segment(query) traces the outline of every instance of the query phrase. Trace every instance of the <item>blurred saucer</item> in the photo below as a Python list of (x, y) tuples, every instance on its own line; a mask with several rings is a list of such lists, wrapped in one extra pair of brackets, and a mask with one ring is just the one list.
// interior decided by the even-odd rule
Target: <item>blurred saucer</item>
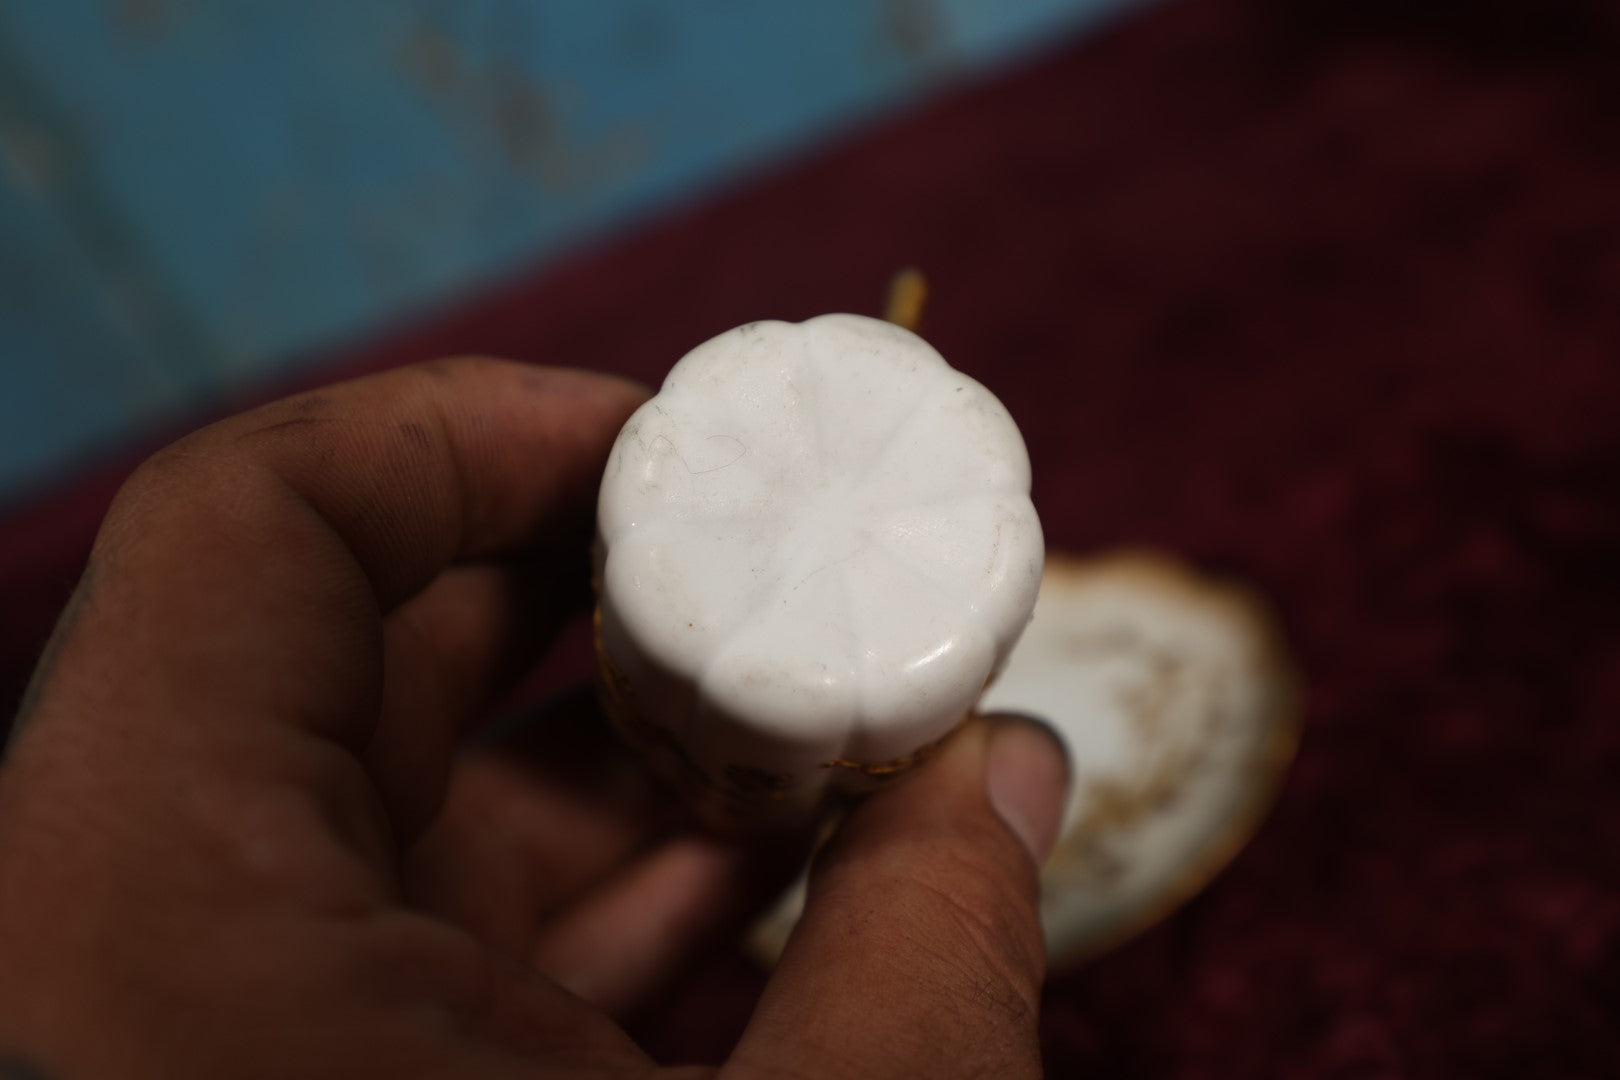
[[(1032, 622), (978, 706), (981, 713), (1013, 712), (1039, 717), (1058, 730), (1069, 750), (1073, 778), (1060, 839), (1042, 871), (1042, 915), (1052, 966), (1074, 963), (1120, 943), (1169, 914), (1203, 887), (1246, 844), (1269, 808), (1292, 759), (1299, 731), (1292, 670), (1273, 623), (1260, 602), (1241, 588), (1212, 580), (1166, 556), (1128, 551), (1085, 559), (1049, 553)], [(750, 931), (748, 946), (760, 959), (774, 963), (803, 907), (803, 879)]]

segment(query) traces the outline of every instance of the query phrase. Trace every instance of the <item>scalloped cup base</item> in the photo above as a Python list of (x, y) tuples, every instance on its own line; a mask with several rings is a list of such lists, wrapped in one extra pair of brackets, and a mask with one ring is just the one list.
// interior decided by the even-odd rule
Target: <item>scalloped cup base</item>
[(967, 716), (1026, 625), (1039, 589), (1044, 543), (1032, 502), (1028, 452), (1010, 414), (988, 389), (950, 365), (920, 336), (880, 320), (834, 313), (795, 324), (765, 320), (729, 330), (692, 350), (672, 368), (658, 392), (624, 424), (605, 465), (598, 502), (595, 580), (598, 591), (597, 647), (605, 705), (623, 733), (691, 798), (711, 825), (749, 829), (810, 822), (827, 801), (864, 793), (909, 769)]

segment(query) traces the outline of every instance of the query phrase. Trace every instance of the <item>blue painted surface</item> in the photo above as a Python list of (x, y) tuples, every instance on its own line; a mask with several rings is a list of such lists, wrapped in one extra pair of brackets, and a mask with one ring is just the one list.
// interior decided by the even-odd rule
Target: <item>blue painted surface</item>
[(491, 0), (42, 0), (0, 6), (0, 501), (47, 480), (58, 470), (139, 429), (330, 344), (536, 261), (1028, 44), (1088, 24), (1137, 0)]

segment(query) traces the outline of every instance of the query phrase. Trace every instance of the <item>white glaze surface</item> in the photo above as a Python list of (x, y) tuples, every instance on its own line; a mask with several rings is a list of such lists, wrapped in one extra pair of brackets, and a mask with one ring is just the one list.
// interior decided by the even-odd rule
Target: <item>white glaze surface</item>
[(693, 350), (671, 370), (660, 392), (627, 422), (610, 456), (599, 497), (600, 646), (628, 689), (637, 721), (668, 729), (690, 763), (717, 780), (732, 766), (786, 776), (793, 792), (856, 780), (860, 774), (825, 764), (838, 758), (874, 763), (905, 757), (944, 734), (967, 712), (1024, 627), (1038, 589), (1043, 551), (1039, 522), (1028, 497), (1030, 464), (1018, 429), (994, 395), (950, 366), (918, 336), (884, 321), (831, 314), (800, 324), (765, 322), (739, 327)]

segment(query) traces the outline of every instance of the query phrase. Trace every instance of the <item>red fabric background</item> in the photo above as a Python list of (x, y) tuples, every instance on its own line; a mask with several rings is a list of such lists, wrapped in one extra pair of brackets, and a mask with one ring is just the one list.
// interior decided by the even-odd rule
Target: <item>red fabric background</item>
[[(1560, 0), (1434, 3), (1174, 0), (1144, 17), (947, 99), (553, 271), (529, 276), (340, 361), (351, 372), (450, 352), (483, 351), (658, 377), (688, 346), (743, 320), (878, 308), (890, 272), (915, 262), (935, 286), (925, 330), (947, 356), (998, 392), (1024, 428), (1037, 470), (1036, 497), (1054, 549), (1156, 544), (1252, 582), (1278, 605), (1309, 682), (1305, 743), (1279, 806), (1260, 836), (1211, 889), (1164, 925), (1100, 961), (1052, 980), (1043, 1025), (1053, 1076), (1620, 1076), (1620, 518), (1620, 22), (1607, 5)], [(91, 532), (124, 464), (0, 521), (0, 686), (15, 692), (82, 560)], [(739, 1027), (761, 979), (738, 957), (720, 957), (642, 1030), (667, 1056), (715, 1057)]]

